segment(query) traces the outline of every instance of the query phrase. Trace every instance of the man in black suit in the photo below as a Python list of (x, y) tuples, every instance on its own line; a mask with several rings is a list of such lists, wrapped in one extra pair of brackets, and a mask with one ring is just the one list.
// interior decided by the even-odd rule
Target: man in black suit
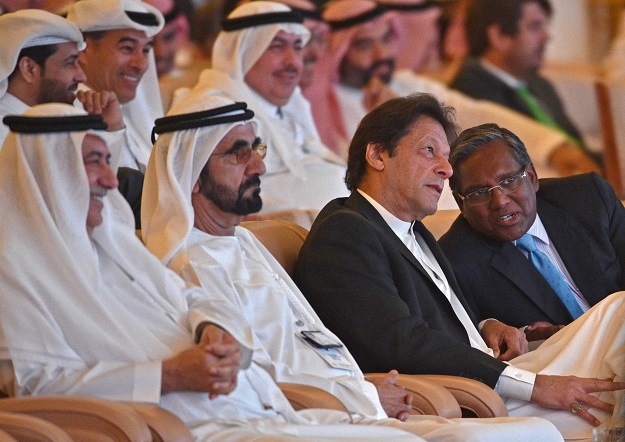
[[(471, 2), (467, 14), (466, 30), (470, 56), (465, 62), (452, 83), (452, 87), (470, 96), (495, 102), (524, 114), (540, 122), (567, 134), (580, 148), (584, 149), (581, 134), (568, 116), (556, 91), (550, 82), (537, 73), (543, 62), (545, 49), (549, 38), (547, 22), (552, 13), (552, 9), (549, 0), (476, 0)], [(582, 150), (569, 150), (567, 155), (580, 157), (575, 161), (594, 161)]]
[[(381, 371), (393, 368), (406, 373), (439, 373), (475, 378), (485, 383), (507, 398), (509, 410), (519, 414), (544, 413), (543, 407), (568, 410), (564, 412), (551, 412), (548, 417), (562, 431), (575, 437), (590, 437), (590, 425), (580, 419), (571, 419), (573, 412), (594, 426), (600, 422), (579, 404), (595, 407), (593, 414), (612, 409), (588, 392), (624, 388), (625, 383), (613, 383), (604, 380), (534, 374), (542, 370), (556, 371), (561, 363), (579, 368), (578, 376), (591, 375), (608, 362), (602, 349), (596, 364), (580, 361), (569, 351), (564, 362), (555, 344), (535, 363), (524, 354), (508, 365), (492, 356), (507, 360), (527, 350), (527, 341), (520, 331), (495, 320), (485, 321), (478, 326), (475, 316), (462, 295), (449, 264), (436, 242), (419, 220), (434, 213), (446, 178), (453, 174), (448, 160), (450, 139), (454, 138), (454, 127), (446, 110), (431, 95), (414, 95), (390, 100), (369, 113), (361, 122), (350, 146), (346, 182), (352, 194), (329, 203), (318, 216), (301, 251), (295, 272), (296, 282), (324, 323), (342, 339), (364, 371)], [(603, 318), (588, 314), (590, 321), (576, 322), (583, 333), (560, 333), (574, 345), (581, 346), (578, 340), (596, 336), (584, 330)], [(618, 307), (614, 327), (622, 327), (625, 307)], [(625, 345), (625, 336), (614, 341), (605, 339), (603, 345)], [(609, 301), (625, 306), (625, 296), (616, 296)], [(622, 354), (623, 349), (611, 348), (616, 354)], [(607, 378), (610, 369), (601, 372)]]
[(581, 313), (613, 292), (625, 289), (623, 266), (625, 262), (625, 209), (608, 183), (595, 173), (564, 178), (538, 180), (534, 167), (522, 141), (512, 133), (492, 123), (465, 130), (454, 144), (450, 159), (454, 172), (450, 184), (462, 213), (438, 243), (451, 263), (463, 294), (479, 319), (496, 318), (510, 325), (521, 327), (541, 321), (556, 324), (569, 324), (575, 317), (543, 276), (514, 243), (526, 233), (533, 234), (538, 247), (547, 253), (556, 264), (574, 295)]

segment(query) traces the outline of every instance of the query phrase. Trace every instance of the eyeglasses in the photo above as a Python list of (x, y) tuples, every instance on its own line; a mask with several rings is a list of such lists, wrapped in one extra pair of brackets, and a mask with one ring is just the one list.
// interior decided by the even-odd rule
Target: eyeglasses
[(219, 154), (220, 156), (225, 157), (233, 158), (234, 160), (233, 164), (239, 165), (246, 164), (250, 159), (253, 151), (262, 159), (266, 158), (265, 157), (267, 152), (267, 144), (260, 143), (253, 146), (247, 144), (235, 150)]
[(466, 205), (475, 206), (485, 204), (492, 200), (492, 191), (495, 189), (499, 189), (503, 194), (508, 195), (512, 193), (518, 189), (522, 183), (524, 178), (528, 176), (526, 168), (524, 168), (522, 173), (506, 178), (499, 182), (494, 186), (490, 188), (482, 188), (474, 191), (464, 196), (457, 194)]

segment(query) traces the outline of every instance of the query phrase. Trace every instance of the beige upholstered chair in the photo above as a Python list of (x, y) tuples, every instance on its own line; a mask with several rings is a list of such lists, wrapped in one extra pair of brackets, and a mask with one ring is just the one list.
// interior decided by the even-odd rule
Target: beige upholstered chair
[(39, 418), (17, 413), (0, 412), (0, 442), (9, 441), (51, 442), (72, 442), (71, 436), (67, 433), (57, 426), (45, 420)]
[[(436, 414), (448, 417), (457, 417), (461, 415), (469, 417), (489, 417), (508, 416), (507, 410), (501, 398), (489, 387), (477, 381), (465, 378), (439, 375), (401, 375), (400, 383), (408, 389), (415, 397), (413, 408), (413, 414)], [(244, 222), (240, 224), (254, 233), (257, 237), (289, 274), (292, 275), (296, 260), (308, 232), (305, 228), (285, 221), (274, 220)], [(457, 217), (457, 213), (444, 214), (449, 224)], [(366, 374), (367, 379), (372, 380), (385, 374)]]
[(193, 440), (191, 433), (178, 417), (156, 405), (148, 404), (124, 403), (92, 398), (67, 396), (48, 396), (46, 397), (32, 397), (0, 399), (0, 413), (18, 414), (43, 420), (60, 429), (74, 441), (94, 440), (102, 442), (125, 441), (131, 442), (152, 441), (172, 441), (189, 442)]

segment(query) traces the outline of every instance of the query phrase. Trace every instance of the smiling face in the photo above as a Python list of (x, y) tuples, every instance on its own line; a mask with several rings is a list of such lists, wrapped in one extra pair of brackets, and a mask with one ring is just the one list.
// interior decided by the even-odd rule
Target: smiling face
[(450, 177), (452, 173), (452, 169), (448, 161), (450, 147), (444, 130), (440, 123), (430, 117), (422, 116), (415, 121), (409, 128), (405, 136), (400, 139), (394, 155), (390, 157), (388, 152), (384, 151), (379, 154), (381, 164), (381, 179), (379, 187), (382, 193), (380, 203), (398, 218), (408, 222), (421, 219), (436, 212), (438, 202), (444, 187), (444, 180)]
[(118, 185), (117, 177), (109, 166), (110, 156), (106, 143), (100, 138), (94, 135), (89, 134), (83, 139), (82, 148), (82, 155), (90, 189), (89, 209), (87, 214), (86, 225), (88, 234), (91, 235), (94, 229), (102, 223), (102, 218), (103, 198), (106, 194), (108, 190), (115, 189)]
[(86, 77), (78, 62), (78, 55), (77, 44), (73, 42), (57, 43), (57, 51), (46, 60), (42, 73), (40, 84), (40, 91), (37, 98), (37, 104), (56, 102), (71, 104), (75, 99), (75, 93), (79, 83), (86, 81)]
[(287, 103), (299, 81), (303, 70), (303, 48), (302, 37), (296, 34), (279, 31), (273, 39), (269, 46), (248, 72), (245, 76), (245, 82), (266, 100), (277, 106), (282, 106)]
[[(459, 201), (459, 205), (463, 215), (474, 229), (487, 237), (502, 241), (512, 241), (521, 237), (532, 225), (536, 216), (536, 192), (539, 186), (534, 166), (526, 166), (528, 177), (524, 178), (520, 187), (508, 195), (503, 194), (499, 189), (493, 189), (491, 202), (475, 206), (470, 206)], [(511, 149), (504, 141), (497, 140), (478, 149), (463, 161), (458, 169), (458, 190), (461, 195), (465, 195), (478, 189), (492, 187), (504, 179), (520, 173), (523, 167), (515, 158)]]
[(390, 20), (383, 16), (375, 20), (361, 25), (351, 41), (340, 68), (341, 83), (351, 87), (359, 89), (367, 85), (370, 79), (374, 76), (381, 78), (384, 83), (390, 82), (394, 70), (395, 60), (395, 48), (396, 38)]
[(143, 31), (129, 29), (107, 30), (102, 37), (97, 39), (86, 36), (87, 48), (81, 53), (80, 61), (87, 76), (87, 85), (96, 90), (106, 90), (115, 92), (121, 104), (129, 102), (135, 97), (137, 88), (149, 65), (149, 54), (152, 48), (152, 39), (147, 37)]

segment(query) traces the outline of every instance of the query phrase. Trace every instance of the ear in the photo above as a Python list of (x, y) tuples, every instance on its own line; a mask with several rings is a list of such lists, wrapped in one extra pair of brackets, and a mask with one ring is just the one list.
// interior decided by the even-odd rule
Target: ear
[(200, 180), (198, 179), (195, 184), (192, 190), (192, 194), (199, 194), (200, 192)]
[(452, 192), (452, 194), (461, 212), (465, 211), (464, 210), (463, 204), (463, 200), (460, 198), (456, 192)]
[(376, 143), (369, 143), (366, 148), (366, 155), (365, 153), (366, 160), (370, 167), (371, 167), (375, 170), (380, 171), (384, 170), (384, 158), (380, 149), (380, 145)]
[(530, 181), (533, 187), (536, 192), (539, 190), (539, 182), (535, 168), (533, 164), (529, 164), (531, 165), (527, 167), (528, 176), (529, 174)]
[(497, 50), (499, 52), (506, 52), (509, 48), (512, 42), (512, 38), (508, 35), (503, 33), (499, 25), (493, 24), (487, 28), (487, 36), (490, 48)]
[(35, 61), (28, 57), (22, 57), (19, 61), (17, 66), (23, 78), (27, 83), (31, 84), (35, 82), (41, 75), (41, 67)]

